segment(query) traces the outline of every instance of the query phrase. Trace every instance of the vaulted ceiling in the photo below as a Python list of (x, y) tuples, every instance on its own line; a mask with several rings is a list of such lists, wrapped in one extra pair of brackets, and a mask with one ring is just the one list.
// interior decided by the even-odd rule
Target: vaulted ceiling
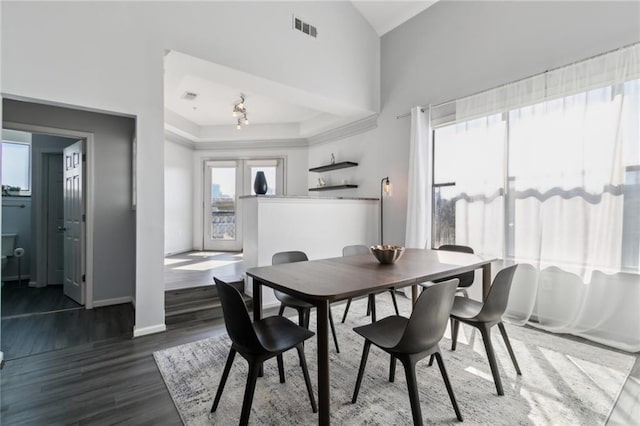
[[(304, 140), (341, 126), (376, 115), (374, 111), (365, 110), (330, 101), (320, 94), (304, 93), (257, 76), (248, 74), (172, 50), (165, 56), (165, 129), (168, 135), (193, 143), (248, 140)], [(351, 1), (354, 6), (380, 36), (391, 30), (432, 5), (436, 1)], [(249, 124), (239, 130), (235, 127), (239, 118), (232, 115), (234, 104), (240, 101), (241, 94), (244, 98)]]

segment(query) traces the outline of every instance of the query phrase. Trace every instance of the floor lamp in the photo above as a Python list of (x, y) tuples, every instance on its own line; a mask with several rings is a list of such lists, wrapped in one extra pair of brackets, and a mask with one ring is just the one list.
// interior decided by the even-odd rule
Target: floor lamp
[(391, 194), (391, 183), (389, 177), (386, 177), (381, 180), (380, 195), (380, 244), (382, 245), (384, 244), (383, 235), (383, 198), (385, 195), (388, 196)]

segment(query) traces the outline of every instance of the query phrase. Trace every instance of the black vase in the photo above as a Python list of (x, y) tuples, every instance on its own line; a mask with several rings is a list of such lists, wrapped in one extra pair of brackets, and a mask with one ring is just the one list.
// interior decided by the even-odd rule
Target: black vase
[(266, 194), (266, 193), (268, 189), (266, 178), (263, 171), (258, 171), (255, 178), (254, 185), (254, 190), (256, 194), (262, 195)]

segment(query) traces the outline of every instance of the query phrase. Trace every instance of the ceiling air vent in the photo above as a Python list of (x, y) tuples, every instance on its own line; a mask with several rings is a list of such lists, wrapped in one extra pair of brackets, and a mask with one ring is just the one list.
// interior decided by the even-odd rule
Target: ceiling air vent
[(195, 100), (197, 98), (198, 94), (193, 92), (188, 91), (183, 94), (183, 99), (191, 101)]
[(299, 31), (312, 37), (317, 38), (317, 28), (309, 23), (305, 22), (300, 18), (293, 15), (293, 29)]

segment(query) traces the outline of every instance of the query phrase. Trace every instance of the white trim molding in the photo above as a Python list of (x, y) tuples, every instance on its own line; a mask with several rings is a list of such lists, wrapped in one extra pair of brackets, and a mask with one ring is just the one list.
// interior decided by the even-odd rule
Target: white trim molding
[(147, 335), (152, 334), (158, 333), (166, 331), (166, 326), (163, 322), (162, 324), (159, 324), (151, 326), (139, 328), (135, 326), (134, 325), (133, 337), (139, 337)]
[(132, 303), (133, 305), (133, 297), (129, 296), (114, 298), (106, 299), (96, 300), (92, 303), (94, 308), (106, 306), (116, 305), (128, 303)]
[(378, 114), (374, 114), (370, 116), (324, 132), (308, 138), (308, 144), (311, 146), (330, 142), (342, 139), (362, 133), (377, 128), (377, 122)]
[(269, 148), (305, 148), (309, 145), (307, 139), (303, 138), (284, 139), (242, 140), (208, 141), (193, 141), (182, 136), (165, 129), (165, 139), (170, 142), (198, 151), (207, 150), (205, 151), (218, 150), (245, 149), (249, 150)]

